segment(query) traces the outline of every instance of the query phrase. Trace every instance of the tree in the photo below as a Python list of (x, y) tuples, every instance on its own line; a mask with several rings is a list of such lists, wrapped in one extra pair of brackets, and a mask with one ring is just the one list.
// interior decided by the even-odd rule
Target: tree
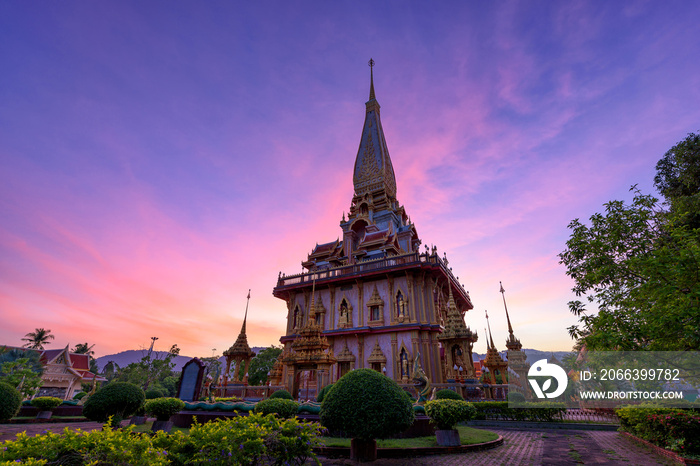
[(27, 333), (21, 340), (27, 342), (23, 346), (31, 349), (44, 350), (44, 344), (49, 344), (48, 340), (52, 340), (56, 337), (50, 333), (51, 331), (50, 329), (36, 328), (34, 332)]
[(0, 382), (4, 382), (18, 389), (25, 398), (31, 397), (42, 384), (41, 378), (43, 371), (43, 366), (39, 360), (39, 353), (34, 351), (26, 351), (15, 349), (5, 350), (0, 353)]
[(264, 385), (267, 381), (268, 374), (272, 369), (275, 362), (282, 352), (282, 348), (271, 346), (261, 351), (251, 360), (248, 375), (248, 381), (250, 385)]
[(700, 134), (691, 133), (685, 138), (668, 151), (656, 165), (657, 173), (654, 180), (656, 187), (664, 198), (671, 211), (685, 216), (684, 222), (693, 228), (700, 228)]
[(634, 198), (630, 205), (615, 200), (605, 204), (605, 214), (595, 213), (587, 226), (577, 219), (570, 223), (571, 234), (565, 250), (558, 256), (575, 282), (574, 293), (597, 306), (597, 314), (587, 311), (583, 302), (577, 300), (569, 303), (570, 311), (579, 317), (579, 324), (569, 328), (570, 335), (591, 350), (638, 350), (679, 351), (700, 349), (700, 333), (697, 326), (700, 321), (700, 230), (694, 219), (700, 218), (697, 200), (700, 184), (700, 154), (697, 149), (697, 136), (693, 135), (672, 148), (657, 165), (656, 185), (666, 201), (663, 205), (653, 196), (642, 194), (633, 186)]
[(72, 353), (79, 354), (87, 354), (88, 356), (93, 357), (95, 352), (91, 349), (96, 345), (90, 345), (86, 342), (87, 343), (80, 343), (76, 344), (75, 348), (71, 350)]
[(178, 355), (180, 350), (175, 343), (165, 355), (159, 356), (157, 352), (149, 352), (143, 356), (140, 362), (136, 363), (132, 363), (123, 368), (118, 368), (118, 373), (114, 376), (112, 380), (118, 382), (128, 382), (141, 387), (145, 391), (154, 383), (162, 381), (173, 374), (172, 370), (176, 364), (172, 360)]

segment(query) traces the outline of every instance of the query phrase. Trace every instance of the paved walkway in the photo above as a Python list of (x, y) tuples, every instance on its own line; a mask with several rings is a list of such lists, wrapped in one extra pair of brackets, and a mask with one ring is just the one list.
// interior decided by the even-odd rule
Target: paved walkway
[[(540, 430), (494, 429), (488, 429), (504, 436), (504, 445), (489, 450), (450, 455), (439, 455), (400, 459), (381, 459), (371, 464), (378, 465), (461, 466), (467, 464), (475, 466), (551, 466), (587, 464), (604, 466), (625, 465), (633, 466), (660, 465), (675, 465), (673, 461), (612, 431)], [(47, 431), (60, 432), (65, 428), (88, 430), (101, 429), (101, 424), (96, 422), (73, 423), (29, 424), (0, 424), (0, 441), (13, 439), (16, 433), (26, 431), (28, 435), (42, 434)], [(347, 459), (333, 459), (321, 458), (323, 465), (351, 465), (356, 464)]]
[[(641, 446), (624, 437), (617, 432), (610, 431), (540, 430), (495, 429), (490, 430), (504, 436), (504, 445), (489, 450), (450, 455), (439, 455), (400, 459), (379, 459), (371, 465), (451, 466), (544, 466), (593, 465), (606, 466), (623, 465), (636, 466), (659, 465), (673, 465), (678, 464), (646, 447)], [(347, 459), (335, 459), (321, 458), (323, 465), (351, 465), (356, 464)]]

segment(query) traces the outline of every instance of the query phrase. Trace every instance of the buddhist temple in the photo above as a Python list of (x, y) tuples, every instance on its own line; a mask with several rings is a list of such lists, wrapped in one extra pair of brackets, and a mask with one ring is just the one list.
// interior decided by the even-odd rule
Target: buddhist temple
[(475, 374), (471, 359), (471, 346), (478, 337), (464, 324), (464, 316), (473, 306), (468, 293), (449, 268), (446, 254), (440, 257), (435, 246), (422, 250), (418, 231), (398, 199), (396, 178), (380, 116), (380, 106), (376, 97), (373, 79), (373, 63), (370, 59), (370, 88), (360, 140), (352, 170), (353, 194), (347, 216), (343, 213), (340, 222), (341, 236), (336, 240), (317, 242), (302, 264), (304, 270), (301, 274), (287, 275), (281, 273), (272, 294), (285, 302), (287, 310), (287, 328), (280, 340), (285, 348), (275, 376), (295, 397), (299, 396), (302, 383), (311, 384), (311, 393), (356, 368), (372, 368), (401, 383), (409, 383), (415, 358), (420, 354), (420, 363), (431, 382), (441, 383), (450, 378)]

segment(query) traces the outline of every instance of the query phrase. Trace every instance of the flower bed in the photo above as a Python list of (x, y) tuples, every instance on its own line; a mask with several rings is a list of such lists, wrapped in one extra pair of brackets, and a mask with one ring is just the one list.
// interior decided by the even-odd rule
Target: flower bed
[(133, 428), (113, 429), (105, 426), (103, 431), (84, 432), (67, 429), (61, 434), (48, 433), (38, 436), (30, 437), (23, 433), (17, 435), (16, 440), (4, 442), (4, 450), (0, 450), (0, 462), (15, 462), (19, 464), (114, 464), (151, 465), (213, 463), (250, 465), (264, 463), (279, 464), (303, 464), (308, 457), (314, 458), (313, 448), (317, 446), (321, 428), (318, 424), (301, 422), (294, 419), (282, 420), (272, 415), (251, 414), (248, 416), (204, 424), (195, 424), (187, 435), (179, 431), (172, 434), (161, 433), (154, 435), (133, 433)]
[(665, 408), (651, 405), (647, 406), (626, 406), (616, 411), (621, 420), (621, 426), (624, 431), (667, 450), (683, 455), (700, 456), (700, 414), (689, 410)]

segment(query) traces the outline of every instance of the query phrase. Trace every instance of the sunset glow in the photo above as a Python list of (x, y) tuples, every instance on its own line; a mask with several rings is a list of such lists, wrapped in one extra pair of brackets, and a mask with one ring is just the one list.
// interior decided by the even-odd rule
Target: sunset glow
[[(286, 304), (271, 295), (279, 273), (295, 274), (314, 246), (340, 237), (339, 223), (353, 196), (352, 174), (369, 90), (369, 58), (375, 59), (374, 85), (398, 186), (397, 195), (426, 246), (436, 245), (467, 289), (475, 306), (465, 323), (482, 334), (487, 309), (496, 346), (502, 351), (507, 332), (499, 281), (503, 282), (514, 332), (526, 349), (569, 350), (573, 344), (565, 329), (576, 322), (567, 307), (572, 285), (556, 255), (565, 249), (570, 220), (587, 218), (612, 199), (631, 199), (630, 185), (652, 194), (655, 164), (672, 145), (700, 128), (700, 37), (697, 27), (699, 2), (446, 2), (432, 3), (310, 2), (32, 2), (0, 3), (0, 344), (20, 346), (22, 336), (40, 326), (52, 330), (51, 349), (89, 341), (98, 356), (147, 346), (156, 335), (158, 351), (177, 344), (188, 357), (218, 355), (233, 344), (241, 327), (248, 289), (252, 289), (247, 327), (250, 346), (277, 345), (286, 325)], [(481, 338), (473, 350), (483, 354), (486, 342)]]

